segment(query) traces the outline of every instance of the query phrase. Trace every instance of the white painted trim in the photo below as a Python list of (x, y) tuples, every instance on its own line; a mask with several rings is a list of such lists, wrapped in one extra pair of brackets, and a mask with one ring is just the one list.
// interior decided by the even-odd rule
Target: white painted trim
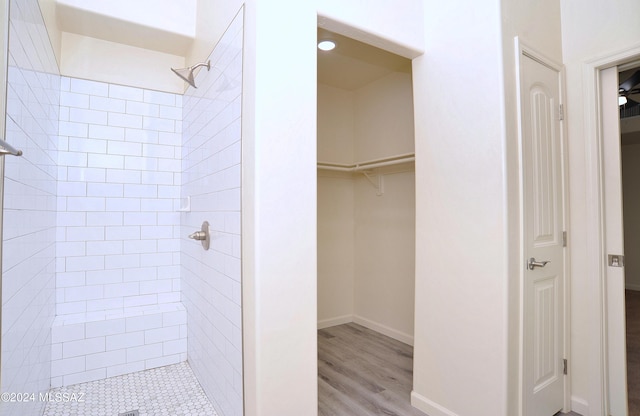
[(572, 395), (571, 400), (571, 410), (576, 413), (583, 415), (588, 415), (589, 413), (589, 406), (587, 402), (583, 399)]
[(628, 282), (625, 286), (626, 289), (629, 290), (636, 291), (640, 291), (640, 284), (628, 284)]
[(327, 319), (319, 320), (317, 324), (319, 329), (321, 329), (353, 322), (360, 325), (409, 345), (413, 346), (414, 342), (414, 338), (412, 335), (404, 333), (390, 327), (365, 318), (357, 315), (345, 315)]
[(414, 339), (413, 335), (407, 334), (387, 326), (365, 318), (358, 315), (353, 315), (353, 322), (375, 331), (412, 346), (414, 345)]
[(601, 140), (599, 133), (599, 118), (597, 86), (600, 71), (593, 66), (585, 65), (583, 69), (583, 90), (585, 150), (585, 178), (586, 200), (598, 202), (594, 204), (586, 204), (587, 263), (587, 279), (591, 294), (590, 299), (584, 300), (595, 307), (589, 308), (589, 320), (591, 324), (591, 333), (593, 337), (589, 343), (589, 355), (594, 358), (589, 361), (589, 410), (588, 414), (605, 414), (605, 364), (604, 356), (605, 352), (604, 321), (605, 316), (604, 305), (604, 296), (605, 292), (603, 286), (604, 267), (601, 257), (604, 253), (603, 240), (603, 229), (602, 190), (601, 179), (602, 181)]
[[(523, 205), (524, 197), (524, 185), (523, 156), (522, 117), (521, 70), (522, 44), (518, 36), (514, 37), (515, 55), (516, 100), (517, 128), (518, 164), (518, 199), (520, 206), (518, 214), (518, 237), (520, 245), (519, 256), (519, 261), (524, 261), (525, 256), (524, 251), (524, 209)], [(525, 270), (520, 266), (518, 277), (519, 281), (518, 306), (518, 363), (517, 376), (518, 389), (517, 406), (518, 416), (522, 416), (524, 411), (524, 356), (523, 352), (524, 348), (524, 301), (524, 287), (523, 283)]]
[(416, 408), (424, 412), (430, 416), (458, 416), (457, 414), (442, 406), (434, 402), (419, 394), (413, 390), (411, 393), (411, 405)]
[(330, 327), (344, 324), (348, 323), (353, 322), (353, 315), (345, 315), (327, 319), (319, 320), (317, 324), (318, 325), (318, 329), (322, 329)]
[[(568, 364), (572, 362), (571, 351), (571, 279), (572, 273), (570, 249), (572, 242), (572, 234), (570, 216), (570, 200), (569, 157), (568, 134), (567, 112), (565, 108), (563, 115), (564, 119), (561, 124), (563, 169), (563, 213), (564, 229), (566, 233), (566, 246), (564, 252), (565, 278), (564, 285), (564, 321), (565, 325), (564, 338), (564, 358), (568, 360)], [(572, 372), (569, 372), (565, 380), (565, 396), (563, 412), (567, 413), (572, 410), (571, 397), (572, 399)], [(564, 65), (560, 71), (560, 99), (563, 106), (566, 102), (566, 73)]]
[[(524, 182), (522, 138), (521, 79), (521, 57), (525, 56), (557, 72), (559, 84), (559, 104), (563, 105), (565, 101), (565, 73), (563, 65), (557, 62), (522, 42), (520, 38), (516, 35), (514, 42), (516, 53), (516, 79), (519, 165), (519, 198), (521, 202), (519, 231), (522, 239), (524, 235)], [(565, 246), (564, 253), (563, 321), (564, 319), (563, 342), (563, 356), (570, 362), (570, 345), (571, 336), (570, 325), (571, 321), (570, 310), (570, 282), (571, 274), (569, 249)], [(524, 407), (524, 358), (523, 354), (524, 348), (523, 342), (524, 336), (524, 285), (525, 271), (523, 266), (520, 270), (519, 328), (519, 349), (518, 406), (520, 415), (527, 413)], [(561, 121), (560, 132), (561, 136), (562, 168), (563, 230), (567, 232), (570, 240), (571, 234), (569, 228), (570, 223), (569, 214), (569, 193), (567, 123)], [(571, 409), (571, 371), (564, 379), (564, 396), (563, 411), (568, 413)], [(524, 261), (524, 244), (521, 244), (520, 258)]]
[(583, 414), (605, 414), (608, 408), (608, 395), (606, 381), (608, 374), (606, 358), (606, 327), (607, 309), (605, 285), (605, 267), (604, 260), (606, 253), (604, 238), (603, 184), (602, 151), (603, 139), (601, 129), (601, 114), (599, 102), (600, 91), (599, 80), (601, 70), (628, 62), (640, 57), (640, 44), (609, 53), (583, 63), (582, 71), (583, 75), (584, 135), (585, 145), (585, 184), (587, 201), (597, 201), (597, 204), (586, 204), (587, 222), (587, 278), (591, 294), (586, 301), (595, 306), (589, 309), (592, 327), (589, 351), (590, 356), (596, 358), (589, 361), (589, 404)]

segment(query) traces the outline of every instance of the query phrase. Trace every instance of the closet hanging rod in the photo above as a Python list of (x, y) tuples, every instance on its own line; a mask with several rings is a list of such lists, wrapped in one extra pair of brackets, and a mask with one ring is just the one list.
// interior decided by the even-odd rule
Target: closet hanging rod
[(317, 167), (320, 169), (327, 170), (339, 171), (348, 172), (352, 172), (354, 169), (354, 167), (344, 166), (338, 166), (330, 164), (320, 162)]
[(5, 141), (1, 139), (0, 140), (0, 156), (7, 155), (21, 156), (24, 153), (20, 150), (16, 149)]
[(370, 163), (356, 165), (353, 170), (356, 171), (360, 171), (379, 167), (390, 166), (405, 163), (411, 162), (415, 161), (415, 157), (405, 157), (407, 158), (398, 159), (384, 162)]
[(343, 171), (347, 172), (362, 171), (368, 169), (411, 162), (415, 161), (415, 153), (409, 153), (388, 157), (359, 162), (350, 165), (337, 163), (325, 162), (318, 162), (318, 168), (326, 170)]

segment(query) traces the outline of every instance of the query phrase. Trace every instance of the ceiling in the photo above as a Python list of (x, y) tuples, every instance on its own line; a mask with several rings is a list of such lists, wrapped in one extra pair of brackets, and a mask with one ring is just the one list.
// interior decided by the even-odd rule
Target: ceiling
[[(640, 70), (640, 67), (636, 67), (619, 72), (618, 77), (621, 84), (629, 78), (639, 70)], [(637, 102), (640, 102), (640, 94), (631, 94), (627, 97)], [(634, 85), (635, 89), (640, 85)]]
[(393, 72), (400, 72), (411, 73), (411, 60), (341, 35), (318, 28), (318, 40), (330, 39), (336, 42), (336, 48), (331, 51), (322, 51), (318, 49), (318, 82), (346, 90), (354, 90), (362, 87)]

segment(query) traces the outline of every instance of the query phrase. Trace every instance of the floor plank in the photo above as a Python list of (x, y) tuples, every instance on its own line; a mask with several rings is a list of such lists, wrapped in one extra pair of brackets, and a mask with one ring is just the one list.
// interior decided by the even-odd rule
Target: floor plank
[(425, 416), (424, 413), (412, 407), (410, 403), (410, 394), (412, 387), (413, 348), (408, 345), (353, 323), (318, 330), (319, 416), (364, 416), (375, 415), (398, 416)]

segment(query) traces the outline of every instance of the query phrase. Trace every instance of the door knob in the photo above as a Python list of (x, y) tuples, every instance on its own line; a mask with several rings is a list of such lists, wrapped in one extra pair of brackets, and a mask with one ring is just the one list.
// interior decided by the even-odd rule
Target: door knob
[(537, 260), (533, 257), (530, 257), (527, 263), (528, 270), (534, 270), (536, 266), (537, 267), (545, 267), (547, 263), (551, 262), (549, 261), (535, 261)]
[(201, 230), (195, 232), (189, 235), (188, 238), (198, 241), (200, 241), (204, 249), (209, 250), (210, 244), (209, 223), (206, 221), (204, 221), (201, 226)]

